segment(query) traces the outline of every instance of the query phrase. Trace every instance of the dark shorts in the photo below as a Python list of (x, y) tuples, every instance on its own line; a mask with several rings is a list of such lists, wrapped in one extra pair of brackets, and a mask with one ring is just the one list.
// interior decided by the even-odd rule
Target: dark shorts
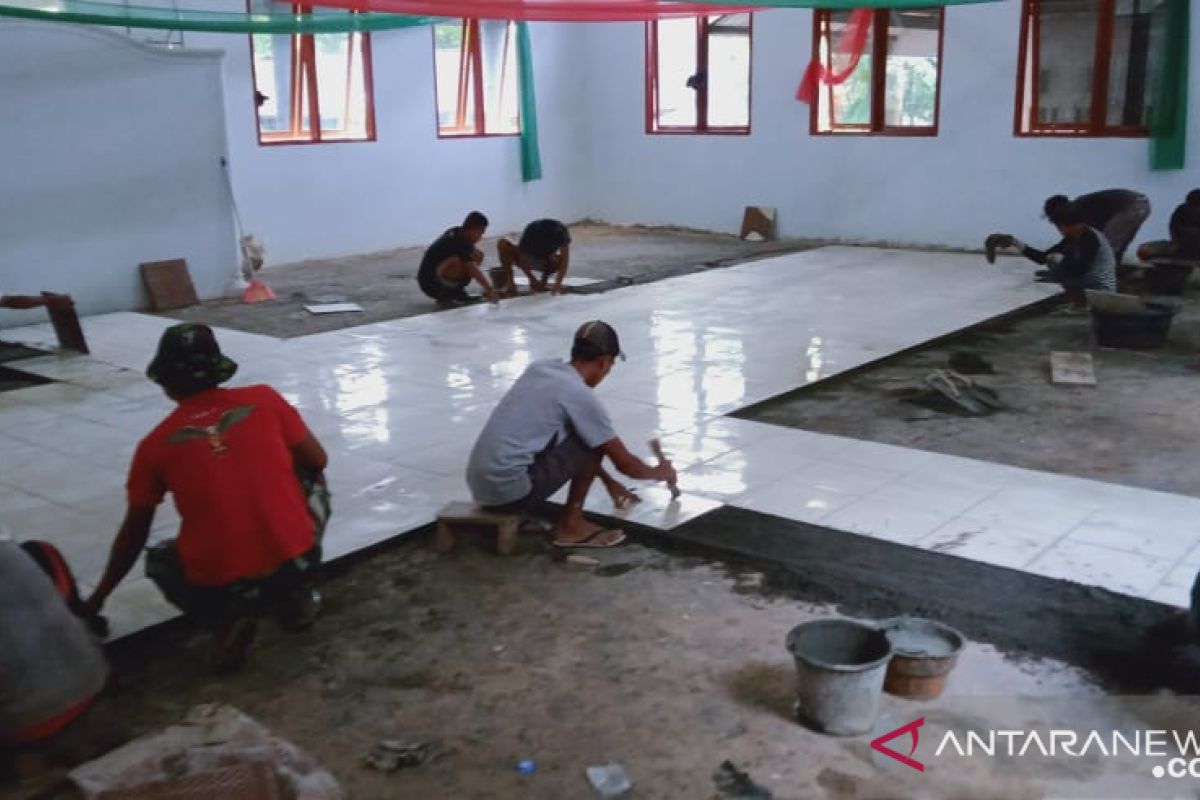
[(315, 544), (309, 551), (283, 562), (271, 575), (239, 580), (225, 586), (211, 587), (194, 585), (186, 579), (174, 538), (151, 547), (145, 552), (145, 571), (170, 603), (202, 624), (217, 624), (227, 619), (264, 613), (296, 594), (313, 587), (319, 581), (322, 558), (321, 542), (331, 513), (330, 495), (323, 477), (312, 475), (298, 475), (314, 527)]
[(558, 270), (558, 265), (556, 257), (557, 251), (548, 255), (535, 255), (523, 250), (521, 252), (526, 266), (529, 270), (542, 273), (544, 278), (554, 273)]
[(459, 300), (467, 299), (466, 288), (470, 282), (469, 278), (460, 282), (453, 281), (434, 275), (419, 282), (420, 287), (425, 294), (432, 299), (440, 301)]
[(536, 456), (528, 471), (531, 484), (531, 491), (522, 499), (504, 506), (494, 507), (498, 510), (516, 511), (527, 510), (546, 501), (573, 478), (585, 469), (597, 456), (596, 451), (585, 444), (574, 432), (570, 432), (561, 442), (553, 442)]

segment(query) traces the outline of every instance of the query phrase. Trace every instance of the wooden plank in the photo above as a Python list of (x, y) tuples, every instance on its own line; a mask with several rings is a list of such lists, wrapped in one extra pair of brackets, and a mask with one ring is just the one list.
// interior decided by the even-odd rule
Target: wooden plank
[(173, 259), (163, 261), (142, 263), (138, 266), (151, 301), (151, 310), (162, 311), (178, 309), (198, 304), (199, 299), (189, 273), (185, 259)]
[(1094, 370), (1092, 354), (1084, 352), (1076, 352), (1059, 351), (1050, 353), (1051, 377), (1053, 383), (1063, 385), (1096, 386), (1097, 382)]

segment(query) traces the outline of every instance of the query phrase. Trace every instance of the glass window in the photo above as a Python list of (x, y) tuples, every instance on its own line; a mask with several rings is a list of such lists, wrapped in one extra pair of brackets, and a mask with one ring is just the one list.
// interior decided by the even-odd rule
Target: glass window
[(868, 21), (864, 47), (860, 53), (847, 53), (843, 37), (852, 36), (850, 10), (820, 10), (815, 13), (816, 39), (814, 56), (828, 74), (845, 80), (818, 84), (817, 102), (813, 106), (813, 129), (815, 133), (878, 133), (902, 135), (935, 135), (937, 131), (943, 10), (939, 9), (874, 10)]
[[(361, 32), (337, 34), (252, 34), (250, 38), (259, 138), (261, 144), (303, 143), (327, 141), (366, 141), (375, 139), (369, 35)], [(308, 6), (264, 0), (251, 0), (250, 11), (278, 12), (281, 6), (295, 13), (310, 13)]]
[(1151, 111), (1151, 79), (1158, 66), (1156, 53), (1161, 53), (1167, 12), (1166, 0), (1024, 0), (1022, 23), (1022, 55), (1018, 102), (1018, 133), (1031, 134), (1099, 136), (1110, 135), (1145, 135)]
[(501, 20), (464, 20), (433, 25), (436, 83), (436, 95), (439, 136), (473, 136), (518, 134), (520, 130), (519, 107), (519, 83), (515, 23)]
[(746, 12), (690, 18), (673, 18), (647, 23), (647, 132), (654, 133), (750, 133), (750, 111), (752, 15)]

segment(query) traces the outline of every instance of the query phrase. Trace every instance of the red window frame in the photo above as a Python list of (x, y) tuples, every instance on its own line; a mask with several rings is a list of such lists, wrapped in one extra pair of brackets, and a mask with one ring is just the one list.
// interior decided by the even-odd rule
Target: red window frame
[[(832, 136), (861, 135), (913, 137), (935, 137), (939, 134), (942, 79), (944, 60), (945, 7), (930, 7), (912, 10), (938, 12), (938, 26), (937, 73), (935, 90), (933, 124), (929, 125), (916, 125), (898, 126), (885, 124), (888, 36), (890, 25), (890, 9), (877, 9), (872, 12), (870, 49), (871, 81), (871, 121), (867, 124), (844, 124), (833, 121), (834, 86), (821, 83), (817, 91), (826, 92), (825, 97), (831, 111), (831, 123), (827, 129), (820, 128), (820, 102), (812, 102), (810, 110), (810, 133), (814, 135)], [(829, 28), (831, 24), (831, 9), (815, 9), (813, 17), (813, 60), (821, 60), (821, 40), (823, 35), (830, 36), (830, 54), (835, 41)], [(827, 61), (822, 65), (828, 69), (830, 65)]]
[[(520, 136), (521, 124), (518, 111), (517, 131), (488, 132), (485, 105), (482, 42), (478, 19), (463, 18), (461, 22), (462, 28), (462, 45), (460, 51), (455, 125), (443, 127), (440, 123), (440, 109), (438, 105), (438, 82), (436, 32), (432, 27), (434, 39), (435, 122), (438, 138), (458, 139)], [(509, 21), (505, 29), (504, 52), (516, 46), (514, 22)], [(503, 58), (500, 79), (502, 91), (507, 77), (508, 60)], [(471, 125), (467, 124), (468, 108), (473, 105)], [(520, 89), (516, 84), (515, 91), (519, 93)]]
[[(658, 124), (659, 99), (658, 52), (658, 21), (646, 22), (645, 37), (646, 56), (645, 63), (645, 132), (650, 135), (749, 135), (751, 131), (753, 104), (753, 37), (754, 13), (750, 12), (749, 19), (750, 67), (747, 79), (748, 83), (747, 124), (743, 126), (710, 126), (707, 121), (708, 111), (708, 92), (696, 90), (697, 109), (696, 126), (664, 126)], [(697, 73), (708, 71), (709, 37), (716, 34), (711, 33), (711, 17), (721, 15), (707, 15), (695, 18), (697, 22), (697, 63), (695, 67)]]
[(1017, 137), (1142, 138), (1149, 137), (1148, 125), (1131, 126), (1109, 125), (1107, 121), (1107, 100), (1111, 67), (1116, 9), (1116, 0), (1094, 0), (1098, 17), (1093, 59), (1091, 98), (1089, 118), (1086, 122), (1046, 123), (1038, 121), (1040, 58), (1040, 22), (1038, 12), (1039, 0), (1022, 0), (1022, 10), (1014, 130)]
[[(317, 62), (314, 34), (291, 34), (291, 72), (288, 89), (290, 117), (288, 131), (263, 131), (261, 126), (258, 81), (253, 38), (253, 33), (248, 38), (249, 43), (256, 128), (260, 146), (332, 143), (373, 142), (376, 137), (371, 47), (370, 34), (364, 31), (358, 34), (362, 49), (356, 53), (355, 34), (349, 34), (349, 49), (347, 61), (347, 104), (356, 56), (362, 60), (363, 84), (365, 99), (365, 135), (351, 135), (334, 131), (322, 131), (320, 121), (320, 104), (316, 66)], [(294, 14), (310, 14), (313, 10), (311, 6), (294, 3), (292, 9)], [(301, 99), (307, 91), (308, 107), (302, 108)], [(303, 125), (306, 116), (308, 121), (307, 130)], [(255, 10), (248, 5), (248, 11)]]

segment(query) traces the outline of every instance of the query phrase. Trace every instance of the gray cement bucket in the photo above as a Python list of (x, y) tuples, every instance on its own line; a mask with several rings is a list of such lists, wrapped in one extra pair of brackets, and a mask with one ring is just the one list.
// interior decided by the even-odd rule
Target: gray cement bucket
[(888, 665), (893, 653), (888, 637), (879, 629), (867, 624), (841, 619), (832, 619), (801, 623), (789, 632), (785, 643), (794, 658), (798, 675), (796, 712), (799, 719), (819, 731), (836, 736), (853, 736), (869, 732), (873, 727)]

